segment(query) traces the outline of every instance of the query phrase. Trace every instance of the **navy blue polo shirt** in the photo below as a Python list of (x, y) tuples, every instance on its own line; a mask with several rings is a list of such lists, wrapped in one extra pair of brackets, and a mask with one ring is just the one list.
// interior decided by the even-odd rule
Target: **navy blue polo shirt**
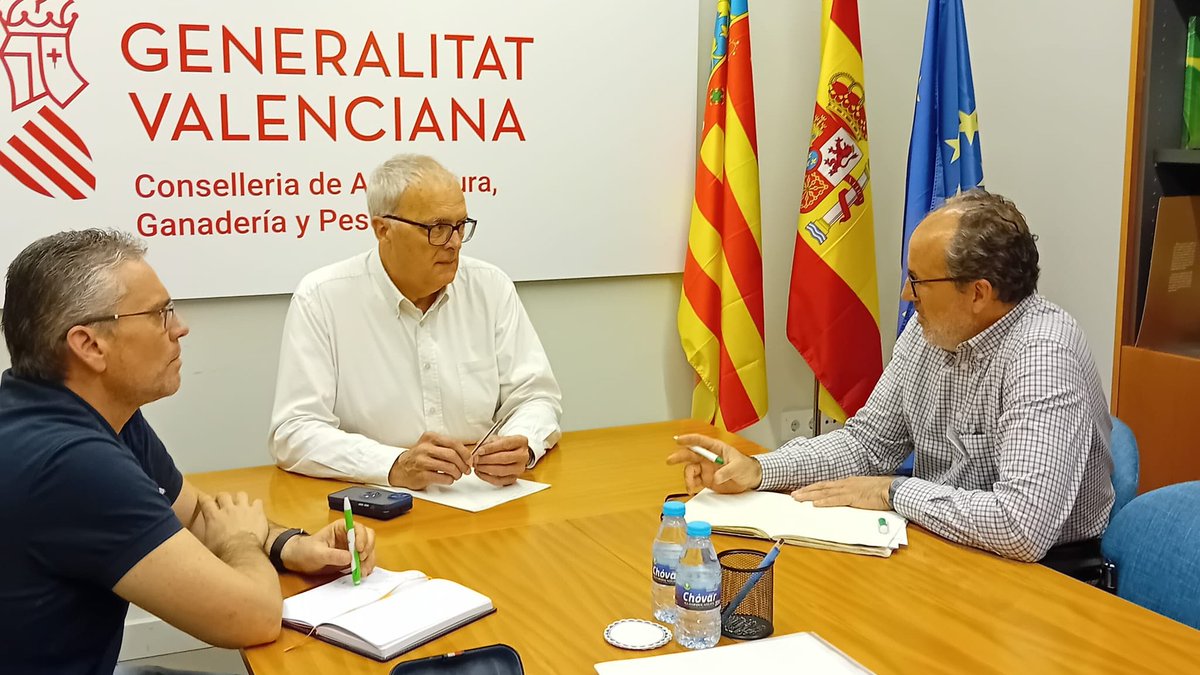
[(138, 410), (118, 435), (95, 409), (62, 385), (26, 380), (6, 371), (0, 377), (0, 532), (5, 542), (0, 546), (0, 673), (47, 673), (112, 674), (118, 657), (128, 604), (111, 589), (136, 563), (183, 527), (170, 507), (181, 492), (183, 478), (158, 437)]

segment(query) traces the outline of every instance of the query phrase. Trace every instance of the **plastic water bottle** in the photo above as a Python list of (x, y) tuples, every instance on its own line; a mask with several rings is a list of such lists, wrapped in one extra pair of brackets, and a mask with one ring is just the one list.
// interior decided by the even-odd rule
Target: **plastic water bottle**
[(675, 583), (676, 569), (687, 537), (684, 502), (666, 501), (662, 510), (663, 518), (652, 547), (653, 566), (652, 571), (651, 602), (654, 619), (668, 623), (676, 623)]
[(715, 646), (719, 640), (721, 633), (720, 603), (721, 599), (721, 570), (711, 539), (711, 527), (707, 522), (698, 521), (687, 524), (687, 539), (676, 570), (675, 593), (677, 612), (675, 635), (678, 644), (688, 649), (703, 649)]

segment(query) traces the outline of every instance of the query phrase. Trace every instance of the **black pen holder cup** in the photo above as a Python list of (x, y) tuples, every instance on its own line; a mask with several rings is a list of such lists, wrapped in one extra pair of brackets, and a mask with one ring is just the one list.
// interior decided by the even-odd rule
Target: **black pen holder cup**
[(742, 548), (719, 552), (718, 557), (722, 573), (722, 591), (721, 606), (723, 617), (728, 607), (756, 572), (763, 571), (762, 576), (739, 604), (732, 615), (722, 621), (722, 634), (732, 639), (743, 640), (761, 639), (770, 636), (773, 631), (773, 563), (763, 568), (766, 553)]

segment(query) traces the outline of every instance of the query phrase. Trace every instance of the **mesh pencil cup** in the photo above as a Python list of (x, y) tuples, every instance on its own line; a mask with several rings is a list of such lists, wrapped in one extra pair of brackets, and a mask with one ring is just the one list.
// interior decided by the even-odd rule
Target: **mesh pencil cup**
[[(765, 552), (745, 549), (734, 549), (719, 553), (718, 558), (722, 572), (722, 634), (732, 639), (745, 640), (761, 639), (770, 636), (773, 631), (773, 562), (764, 566)], [(727, 611), (730, 603), (734, 600), (756, 572), (763, 572), (757, 582), (748, 592), (731, 614)]]

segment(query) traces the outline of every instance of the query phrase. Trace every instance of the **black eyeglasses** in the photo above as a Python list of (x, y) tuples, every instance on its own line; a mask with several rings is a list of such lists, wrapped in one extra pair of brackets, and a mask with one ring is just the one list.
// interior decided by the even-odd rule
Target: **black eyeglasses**
[(426, 229), (429, 243), (435, 246), (442, 246), (450, 241), (454, 232), (459, 232), (462, 237), (462, 242), (465, 243), (471, 239), (476, 228), (477, 222), (474, 218), (467, 218), (455, 224), (441, 222), (430, 224), (421, 223), (386, 213), (382, 218), (399, 222)]
[(168, 331), (171, 324), (175, 316), (175, 308), (172, 300), (163, 307), (159, 308), (136, 312), (124, 313), (92, 317), (79, 322), (77, 325), (84, 325), (106, 321), (115, 321), (124, 318), (157, 314), (161, 315), (162, 321), (162, 327), (164, 332)]
[(915, 279), (910, 272), (907, 280), (914, 298), (917, 294), (917, 285), (919, 284), (941, 282), (961, 282), (970, 281), (970, 279), (959, 277), (949, 277), (929, 279)]

